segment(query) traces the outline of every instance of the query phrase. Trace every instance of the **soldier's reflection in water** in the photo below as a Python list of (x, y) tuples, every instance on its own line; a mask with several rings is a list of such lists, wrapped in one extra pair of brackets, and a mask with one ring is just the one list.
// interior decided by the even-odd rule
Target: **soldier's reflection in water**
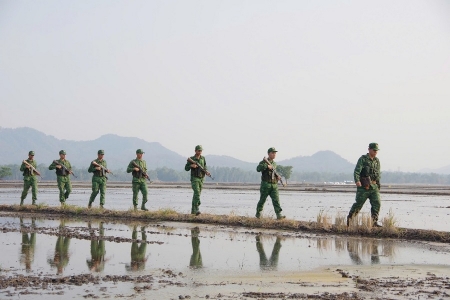
[(350, 258), (353, 262), (353, 263), (357, 265), (361, 265), (363, 264), (361, 259), (359, 255), (360, 250), (359, 249), (359, 243), (356, 241), (352, 241), (348, 240), (347, 243), (347, 248)]
[(63, 236), (65, 229), (65, 220), (62, 219), (60, 223), (59, 230), (59, 235), (56, 242), (54, 258), (52, 259), (48, 259), (48, 263), (53, 267), (57, 268), (57, 275), (62, 274), (64, 269), (68, 265), (69, 259), (69, 252), (70, 238)]
[(279, 254), (281, 247), (281, 238), (277, 236), (272, 252), (270, 259), (267, 259), (261, 239), (261, 235), (257, 235), (256, 238), (256, 247), (259, 254), (260, 260), (260, 266), (261, 270), (276, 270), (278, 264)]
[(354, 264), (359, 265), (363, 264), (362, 258), (361, 260), (360, 255), (370, 255), (371, 259), (371, 264), (378, 264), (380, 263), (378, 247), (378, 241), (365, 241), (351, 240), (347, 240), (347, 249), (350, 257)]
[[(34, 260), (34, 256), (36, 241), (36, 233), (32, 232), (32, 233), (23, 232), (27, 229), (26, 228), (21, 217), (20, 220), (20, 228), (22, 233), (22, 237), (21, 252), (20, 262), (24, 264), (27, 272), (31, 272), (31, 265)], [(35, 226), (35, 218), (32, 218), (32, 220), (31, 229), (34, 230)]]
[(146, 254), (147, 242), (147, 236), (145, 232), (145, 227), (141, 227), (141, 233), (142, 239), (140, 244), (136, 241), (138, 235), (137, 226), (134, 226), (132, 236), (133, 241), (131, 247), (131, 263), (126, 265), (126, 271), (141, 271), (145, 269), (145, 265), (147, 260)]
[(106, 260), (105, 259), (105, 242), (103, 238), (104, 234), (103, 222), (100, 223), (99, 228), (99, 236), (97, 237), (91, 227), (91, 223), (89, 221), (88, 226), (90, 230), (91, 240), (91, 244), (90, 248), (91, 252), (91, 260), (86, 260), (87, 265), (91, 271), (98, 272), (103, 272)]
[(200, 251), (200, 242), (199, 237), (200, 231), (198, 227), (194, 227), (196, 228), (191, 229), (191, 240), (192, 248), (193, 252), (190, 259), (190, 267), (196, 269), (202, 268), (203, 267), (201, 254)]

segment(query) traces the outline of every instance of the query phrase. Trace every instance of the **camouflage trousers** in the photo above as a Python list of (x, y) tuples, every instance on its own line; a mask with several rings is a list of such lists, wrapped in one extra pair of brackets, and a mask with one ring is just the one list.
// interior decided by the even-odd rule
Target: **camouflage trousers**
[(92, 179), (92, 192), (89, 200), (89, 204), (91, 204), (94, 202), (95, 198), (98, 194), (100, 191), (100, 205), (104, 206), (105, 202), (106, 184), (107, 179), (103, 176), (104, 177), (97, 176), (93, 176)]
[(191, 185), (194, 193), (193, 194), (191, 212), (191, 214), (195, 214), (196, 213), (199, 211), (199, 206), (201, 205), (200, 196), (202, 191), (203, 183), (203, 178), (192, 177), (191, 180)]
[(59, 198), (61, 203), (65, 203), (66, 200), (69, 196), (71, 192), (71, 184), (70, 177), (68, 176), (57, 176), (57, 183), (59, 191)]
[(378, 221), (378, 217), (381, 205), (380, 195), (378, 187), (375, 185), (371, 185), (367, 191), (364, 187), (357, 187), (356, 197), (355, 198), (355, 202), (352, 206), (347, 217), (350, 218), (359, 213), (367, 199), (371, 200), (370, 201), (371, 207), (371, 215), (374, 222)]
[(278, 215), (281, 213), (282, 209), (280, 205), (278, 189), (278, 187), (277, 183), (271, 183), (263, 181), (261, 182), (260, 191), (260, 199), (257, 205), (257, 214), (260, 214), (264, 207), (267, 197), (270, 196), (276, 214)]
[(30, 188), (31, 186), (32, 192), (32, 203), (34, 204), (37, 199), (37, 180), (35, 176), (24, 176), (24, 186), (23, 191), (21, 197), (21, 202), (25, 199), (27, 195)]
[(132, 182), (133, 200), (133, 206), (137, 207), (138, 203), (138, 196), (139, 190), (142, 194), (142, 198), (143, 196), (142, 203), (142, 207), (147, 202), (148, 192), (146, 179), (144, 178), (139, 179), (135, 178)]

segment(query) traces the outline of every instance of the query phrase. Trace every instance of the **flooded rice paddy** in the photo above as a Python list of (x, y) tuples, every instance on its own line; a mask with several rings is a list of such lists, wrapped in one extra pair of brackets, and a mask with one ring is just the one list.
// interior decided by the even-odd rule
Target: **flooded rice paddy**
[[(51, 215), (37, 218), (26, 212), (1, 212), (0, 220), (0, 299), (61, 299), (120, 298), (143, 299), (304, 299), (308, 298), (335, 299), (441, 299), (450, 297), (450, 244), (312, 234), (296, 231), (268, 230), (188, 223), (120, 221), (102, 220), (84, 217), (62, 219)], [(445, 195), (422, 195), (382, 194), (381, 218), (392, 210), (401, 227), (449, 231), (450, 197)], [(280, 190), (281, 203), (287, 218), (312, 222), (321, 211), (333, 216), (339, 213), (346, 214), (354, 200), (354, 194), (286, 191)], [(230, 214), (253, 216), (259, 193), (254, 190), (231, 190), (205, 189), (202, 195), (201, 212), (215, 214)], [(151, 209), (170, 208), (183, 213), (189, 213), (192, 193), (189, 188), (150, 188), (147, 208)], [(131, 189), (125, 188), (107, 189), (106, 208), (125, 211), (131, 208)], [(59, 206), (57, 189), (40, 188), (38, 202), (53, 206)], [(86, 206), (90, 193), (89, 188), (75, 188), (68, 201), (71, 205)], [(18, 204), (21, 190), (17, 188), (1, 188), (0, 204)], [(264, 211), (265, 216), (275, 216), (269, 198)], [(369, 212), (370, 206), (368, 202), (362, 212)], [(31, 203), (30, 194), (25, 203)]]

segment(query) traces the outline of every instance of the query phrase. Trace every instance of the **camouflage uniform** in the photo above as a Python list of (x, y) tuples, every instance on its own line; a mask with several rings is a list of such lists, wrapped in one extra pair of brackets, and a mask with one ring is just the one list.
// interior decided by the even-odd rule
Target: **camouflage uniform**
[[(194, 194), (193, 194), (191, 210), (191, 214), (195, 214), (199, 213), (199, 207), (201, 204), (200, 197), (202, 190), (205, 174), (200, 168), (191, 168), (191, 163), (187, 162), (185, 166), (185, 171), (191, 171), (191, 179), (190, 177), (191, 184)], [(191, 159), (195, 161), (200, 165), (206, 170), (207, 170), (206, 160), (204, 156), (200, 156), (198, 159), (196, 156), (192, 156)]]
[[(23, 191), (21, 195), (21, 200), (20, 205), (23, 205), (24, 200), (26, 197), (31, 186), (32, 192), (32, 204), (34, 205), (36, 204), (37, 196), (37, 180), (36, 175), (31, 169), (27, 168), (26, 164), (22, 162), (20, 169), (23, 173), (24, 186)], [(26, 162), (33, 166), (36, 170), (37, 164), (35, 160), (33, 160), (27, 159)], [(28, 155), (34, 155), (34, 151), (30, 151)]]
[[(257, 172), (262, 172), (261, 178), (260, 193), (260, 199), (257, 205), (256, 213), (256, 217), (259, 218), (262, 211), (264, 207), (267, 197), (270, 196), (272, 201), (273, 206), (278, 219), (285, 217), (281, 215), (282, 209), (280, 205), (278, 189), (278, 181), (273, 171), (268, 168), (268, 164), (263, 160), (258, 165), (256, 169)], [(272, 164), (273, 170), (276, 170), (276, 165), (275, 161), (267, 160)], [(276, 151), (275, 148), (270, 148), (269, 151), (272, 149)]]
[[(144, 172), (147, 172), (146, 162), (145, 160), (133, 159), (129, 164), (127, 168), (127, 173), (132, 173), (133, 177), (132, 182), (133, 200), (133, 205), (136, 210), (138, 203), (138, 195), (139, 191), (141, 191), (143, 198), (142, 202), (141, 209), (146, 210), (145, 205), (147, 201), (147, 196), (148, 194), (146, 178), (138, 172), (134, 171), (135, 165), (134, 167), (133, 162), (137, 164)], [(136, 153), (140, 153), (138, 151), (144, 152), (139, 148)]]
[[(105, 203), (106, 183), (108, 178), (106, 177), (106, 173), (103, 169), (99, 170), (97, 170), (95, 165), (91, 163), (88, 170), (89, 173), (93, 173), (92, 182), (92, 192), (89, 201), (89, 207), (92, 207), (91, 206), (99, 192), (100, 192), (100, 204), (102, 208)], [(95, 159), (94, 162), (95, 162), (100, 165), (101, 165), (107, 169), (107, 164), (105, 160)], [(103, 154), (103, 151), (99, 150), (101, 151), (97, 152)]]
[[(63, 204), (68, 198), (70, 194), (72, 189), (71, 185), (70, 174), (65, 171), (62, 167), (58, 169), (53, 161), (52, 164), (49, 166), (49, 170), (53, 170), (56, 169), (57, 180), (57, 183), (59, 191), (59, 198), (61, 203)], [(59, 164), (64, 165), (68, 170), (72, 170), (71, 165), (69, 161), (68, 160), (64, 160), (58, 159), (60, 160), (56, 160)], [(65, 151), (61, 150), (59, 154), (65, 154)]]
[[(366, 188), (362, 186), (357, 188), (355, 202), (352, 206), (350, 210), (348, 215), (348, 219), (350, 219), (359, 212), (368, 198), (370, 200), (371, 208), (371, 214), (373, 222), (377, 222), (381, 205), (380, 196), (380, 181), (381, 177), (380, 166), (380, 160), (376, 157), (370, 158), (369, 154), (361, 156), (358, 161), (355, 168), (354, 173), (354, 179), (355, 183), (359, 181), (361, 177), (365, 177), (370, 176), (370, 185)], [(375, 143), (369, 144), (371, 145)], [(378, 151), (378, 144), (377, 149)]]

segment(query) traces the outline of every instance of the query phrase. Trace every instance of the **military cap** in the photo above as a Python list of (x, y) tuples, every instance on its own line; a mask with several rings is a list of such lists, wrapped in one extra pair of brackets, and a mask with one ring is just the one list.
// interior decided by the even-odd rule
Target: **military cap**
[(35, 154), (35, 152), (33, 151), (29, 151), (28, 155), (34, 156)]
[(145, 152), (141, 149), (137, 149), (136, 152), (136, 154), (144, 154)]
[(104, 150), (98, 150), (98, 154), (104, 154)]
[(59, 154), (63, 154), (66, 155), (66, 151), (65, 150), (61, 150), (60, 149)]
[(197, 145), (195, 148), (195, 151), (200, 150), (202, 151), (203, 149), (201, 145)]
[(268, 153), (275, 152), (279, 152), (274, 148), (276, 147), (270, 147), (267, 152)]
[(369, 149), (375, 150), (376, 151), (380, 150), (378, 144), (379, 143), (370, 143), (369, 145)]

